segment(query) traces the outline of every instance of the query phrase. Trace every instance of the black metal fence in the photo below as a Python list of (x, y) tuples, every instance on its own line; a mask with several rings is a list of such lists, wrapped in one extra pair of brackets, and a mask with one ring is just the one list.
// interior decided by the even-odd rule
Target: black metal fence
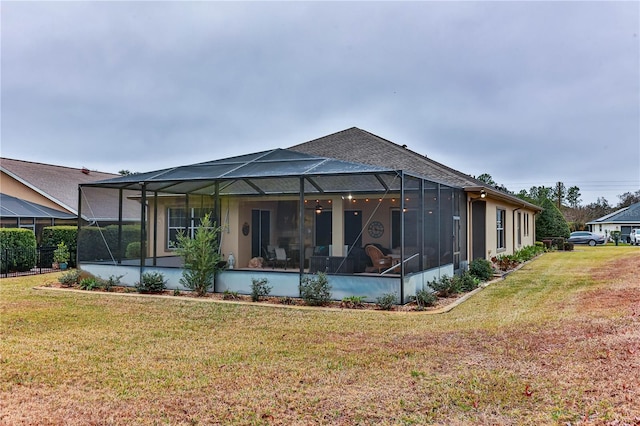
[(4, 248), (0, 249), (0, 278), (21, 276), (26, 275), (33, 275), (46, 273), (54, 271), (53, 264), (53, 257), (56, 247), (38, 247), (29, 249), (21, 248)]

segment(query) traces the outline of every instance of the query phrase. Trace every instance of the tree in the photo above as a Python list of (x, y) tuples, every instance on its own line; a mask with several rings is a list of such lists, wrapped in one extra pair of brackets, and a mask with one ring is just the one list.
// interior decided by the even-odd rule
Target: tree
[(493, 187), (495, 187), (497, 184), (493, 179), (491, 175), (487, 173), (483, 173), (477, 177), (477, 181), (478, 180), (484, 183)]
[(570, 232), (569, 225), (560, 211), (547, 197), (542, 202), (541, 206), (544, 210), (540, 214), (536, 216), (536, 240), (540, 240), (548, 238), (559, 237), (569, 237)]
[(183, 258), (184, 262), (184, 266), (183, 275), (179, 282), (184, 286), (196, 292), (198, 296), (204, 296), (208, 290), (214, 283), (215, 275), (220, 268), (219, 263), (221, 259), (219, 252), (219, 242), (218, 237), (221, 231), (221, 227), (216, 226), (216, 224), (211, 222), (210, 214), (206, 214), (201, 220), (201, 224), (197, 228), (193, 239), (183, 232), (180, 232), (177, 237), (177, 254)]
[(553, 191), (551, 187), (539, 186), (532, 186), (529, 191), (529, 198), (534, 201), (537, 205), (541, 206), (544, 200), (552, 198)]
[(580, 196), (581, 196), (580, 191), (580, 190), (577, 186), (573, 186), (568, 189), (566, 199), (569, 204), (573, 209), (578, 208), (579, 205), (581, 201)]
[(491, 175), (487, 173), (483, 173), (477, 177), (477, 181), (478, 180), (494, 188), (507, 193), (511, 193), (510, 192), (505, 186), (494, 181)]
[(640, 202), (640, 190), (639, 190), (634, 193), (628, 192), (627, 192), (621, 195), (617, 195), (620, 200), (618, 207), (619, 208), (627, 207), (633, 204)]
[(556, 202), (557, 208), (561, 210), (562, 204), (566, 196), (566, 188), (563, 182), (557, 182), (555, 187), (553, 190), (552, 195), (553, 193), (553, 198)]
[(591, 218), (594, 219), (604, 216), (614, 211), (613, 207), (609, 205), (608, 201), (603, 197), (598, 197), (596, 202), (588, 204), (586, 207), (591, 213)]

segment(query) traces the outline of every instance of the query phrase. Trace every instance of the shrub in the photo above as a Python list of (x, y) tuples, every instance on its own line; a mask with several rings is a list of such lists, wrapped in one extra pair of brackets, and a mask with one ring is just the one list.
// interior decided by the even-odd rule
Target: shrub
[(149, 293), (160, 292), (164, 290), (166, 285), (166, 282), (162, 273), (156, 272), (146, 272), (142, 274), (142, 280), (134, 285), (136, 289), (139, 293)]
[(79, 284), (79, 288), (83, 290), (93, 290), (100, 287), (101, 285), (97, 279), (93, 277), (89, 278), (85, 278), (80, 280)]
[(520, 263), (515, 255), (500, 255), (494, 257), (491, 259), (496, 268), (501, 271), (508, 271), (514, 268)]
[(460, 282), (455, 287), (460, 289), (461, 292), (469, 292), (477, 288), (480, 284), (481, 280), (473, 275), (467, 271), (466, 271), (459, 276), (453, 277)]
[(108, 280), (103, 280), (102, 283), (102, 288), (107, 292), (111, 291), (114, 286), (120, 286), (121, 284), (120, 280), (124, 276), (122, 275), (119, 276), (111, 275)]
[(279, 301), (280, 303), (286, 305), (293, 305), (297, 302), (291, 297), (283, 297), (279, 299)]
[(299, 287), (300, 295), (307, 305), (318, 306), (325, 305), (331, 301), (331, 287), (328, 282), (326, 274), (319, 271), (315, 276), (304, 276)]
[(1, 271), (27, 271), (35, 266), (37, 257), (36, 250), (37, 243), (35, 236), (31, 230), (15, 228), (0, 228), (0, 245), (2, 252)]
[(572, 251), (574, 248), (574, 244), (571, 242), (565, 242), (563, 248), (564, 251)]
[(346, 308), (355, 309), (364, 307), (364, 300), (367, 298), (364, 296), (349, 296), (343, 298), (341, 303), (341, 307)]
[(392, 308), (395, 304), (397, 300), (396, 294), (394, 293), (388, 293), (381, 296), (377, 297), (376, 302), (377, 305), (380, 309), (385, 310), (391, 310)]
[(204, 296), (212, 285), (213, 286), (216, 273), (220, 268), (220, 259), (218, 237), (221, 231), (221, 227), (216, 226), (216, 224), (211, 222), (210, 214), (206, 214), (201, 220), (201, 224), (197, 228), (193, 239), (183, 233), (178, 233), (176, 250), (177, 254), (184, 259), (183, 274), (179, 282), (186, 287), (196, 292), (197, 296)]
[(428, 284), (434, 291), (438, 297), (448, 297), (454, 294), (461, 293), (461, 287), (460, 289), (461, 282), (457, 279), (453, 279), (443, 274), (439, 279), (434, 279)]
[[(120, 257), (118, 251), (118, 246), (124, 251), (130, 242), (140, 242), (140, 225), (123, 225), (120, 230), (118, 225), (109, 225), (105, 227), (93, 226), (82, 227), (78, 235), (78, 244), (80, 260), (98, 260), (116, 258)], [(118, 236), (121, 230), (121, 241), (120, 246), (118, 243)], [(75, 250), (67, 243), (72, 252)]]
[(141, 256), (141, 246), (140, 242), (135, 241), (137, 242), (132, 242), (127, 245), (125, 252), (125, 258), (130, 259), (134, 259), (138, 258), (138, 260)]
[(72, 270), (68, 270), (70, 271), (64, 273), (60, 276), (58, 277), (58, 281), (64, 286), (70, 287), (77, 283), (79, 279), (81, 274), (80, 270), (74, 269)]
[(234, 291), (231, 291), (227, 289), (227, 290), (224, 291), (222, 296), (223, 300), (237, 300), (239, 299), (239, 295), (238, 292)]
[(433, 292), (426, 289), (422, 289), (417, 291), (415, 296), (412, 296), (412, 300), (416, 302), (418, 310), (423, 310), (425, 307), (434, 305), (437, 300), (437, 296)]
[(77, 234), (78, 236), (77, 226), (64, 225), (66, 226), (54, 226), (44, 227), (42, 231), (41, 245), (47, 247), (57, 247), (63, 242), (67, 248), (69, 253), (69, 257), (66, 262), (56, 261), (59, 263), (67, 263), (72, 267), (76, 266), (75, 258), (75, 254), (77, 250)]
[(267, 297), (273, 287), (267, 285), (269, 281), (265, 278), (259, 279), (252, 279), (251, 291), (251, 295), (252, 301), (257, 302), (262, 298), (260, 297)]
[(493, 275), (493, 268), (491, 262), (486, 259), (482, 258), (477, 258), (472, 261), (469, 266), (469, 272), (472, 276), (477, 278), (482, 281), (487, 281), (491, 279)]

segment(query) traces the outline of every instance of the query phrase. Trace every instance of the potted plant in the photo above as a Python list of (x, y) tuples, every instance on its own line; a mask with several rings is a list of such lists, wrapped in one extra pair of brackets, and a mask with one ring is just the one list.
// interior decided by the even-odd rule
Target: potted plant
[(68, 248), (64, 242), (60, 242), (57, 246), (53, 253), (54, 269), (55, 267), (56, 263), (61, 270), (65, 270), (67, 268), (67, 264), (70, 258), (70, 254)]

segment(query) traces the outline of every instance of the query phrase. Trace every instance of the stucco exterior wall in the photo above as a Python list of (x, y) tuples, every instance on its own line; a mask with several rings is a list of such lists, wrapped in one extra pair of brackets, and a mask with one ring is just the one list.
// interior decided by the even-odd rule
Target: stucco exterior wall
[[(496, 200), (486, 199), (486, 241), (487, 259), (501, 254), (508, 255), (512, 254), (523, 247), (530, 246), (535, 244), (535, 211), (518, 206), (514, 206), (500, 200)], [(504, 235), (505, 239), (504, 248), (498, 248), (497, 225), (497, 212), (500, 208), (505, 211)], [(521, 240), (518, 242), (518, 226), (520, 229)], [(526, 215), (528, 215), (528, 229), (526, 226)]]

